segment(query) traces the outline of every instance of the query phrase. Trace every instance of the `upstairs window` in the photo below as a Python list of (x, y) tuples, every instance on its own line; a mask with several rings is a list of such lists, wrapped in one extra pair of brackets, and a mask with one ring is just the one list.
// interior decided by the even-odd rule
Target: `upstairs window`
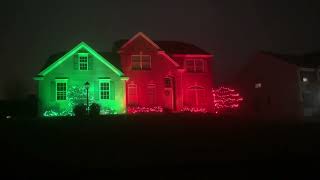
[(189, 59), (185, 61), (185, 68), (187, 72), (204, 72), (204, 63), (203, 59)]
[(101, 83), (100, 81), (100, 99), (102, 100), (106, 100), (110, 99), (110, 83), (106, 81), (102, 81)]
[(133, 70), (150, 70), (151, 68), (151, 56), (149, 55), (132, 55), (131, 58), (131, 65)]
[(79, 57), (78, 55), (79, 59), (79, 69), (82, 70), (88, 70), (88, 54), (86, 53), (79, 53)]
[(66, 100), (67, 88), (67, 83), (65, 82), (57, 82), (56, 85), (56, 100), (60, 101), (61, 100)]

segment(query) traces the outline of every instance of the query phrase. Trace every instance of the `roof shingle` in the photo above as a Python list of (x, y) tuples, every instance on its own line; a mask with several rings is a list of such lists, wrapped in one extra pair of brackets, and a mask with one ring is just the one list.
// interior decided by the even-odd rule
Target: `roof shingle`
[(268, 54), (281, 59), (290, 64), (294, 64), (300, 67), (311, 68), (316, 68), (320, 66), (320, 52), (308, 53), (309, 54), (295, 55), (280, 54), (269, 52), (264, 52), (262, 53)]
[[(168, 54), (170, 55), (177, 54), (196, 54), (205, 55), (209, 55), (211, 54), (202, 49), (192, 44), (182, 42), (174, 41), (152, 41), (155, 43), (163, 50)], [(114, 41), (113, 51), (116, 51), (120, 49), (122, 45), (123, 45), (129, 40), (123, 39), (115, 42)]]

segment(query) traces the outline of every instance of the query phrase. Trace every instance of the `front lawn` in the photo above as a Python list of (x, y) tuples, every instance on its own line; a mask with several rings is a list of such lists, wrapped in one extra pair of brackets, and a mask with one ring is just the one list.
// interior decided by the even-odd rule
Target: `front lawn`
[(203, 114), (173, 114), (169, 115), (125, 115), (103, 116), (98, 118), (80, 119), (74, 117), (64, 118), (25, 119), (21, 118), (1, 121), (1, 138), (4, 143), (2, 147), (6, 162), (10, 168), (37, 167), (58, 167), (67, 169), (96, 168), (128, 168), (165, 167), (177, 167), (192, 166), (201, 167), (222, 166), (232, 162), (233, 165), (251, 161), (262, 162), (275, 161), (293, 161), (307, 159), (314, 159), (318, 158), (320, 128), (319, 124), (284, 123), (280, 121), (269, 121), (249, 120), (237, 118), (229, 118), (215, 117)]

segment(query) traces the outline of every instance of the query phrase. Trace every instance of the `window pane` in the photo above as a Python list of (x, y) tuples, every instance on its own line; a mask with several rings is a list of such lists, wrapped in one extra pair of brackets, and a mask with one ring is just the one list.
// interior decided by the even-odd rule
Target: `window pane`
[(143, 56), (142, 63), (142, 69), (147, 69), (145, 70), (151, 69), (151, 63), (150, 56)]
[(57, 100), (66, 100), (66, 83), (57, 83), (56, 86), (56, 96)]
[(147, 103), (150, 107), (151, 106), (155, 105), (155, 100), (156, 92), (155, 94), (156, 86), (154, 84), (150, 84), (149, 86), (148, 84), (147, 91)]
[(206, 103), (206, 98), (204, 89), (198, 89), (196, 93), (197, 93), (197, 102), (198, 100), (197, 105), (199, 107), (204, 107)]
[(140, 61), (140, 59), (139, 55), (132, 55), (131, 57), (132, 61)]
[(201, 60), (195, 60), (195, 72), (203, 72), (204, 71), (203, 66), (203, 61)]
[(147, 70), (151, 69), (151, 56), (147, 55), (132, 55), (131, 58), (131, 68), (134, 70), (140, 70), (142, 69)]
[(315, 82), (317, 78), (317, 76), (316, 72), (312, 71), (301, 71), (300, 74), (301, 82)]
[(188, 107), (195, 107), (196, 105), (196, 91), (193, 89), (188, 89), (186, 93), (186, 95), (184, 99), (184, 105)]
[(151, 58), (151, 56), (149, 55), (141, 55), (142, 57), (142, 61), (149, 61)]
[(171, 79), (169, 78), (165, 78), (165, 87), (168, 88), (172, 87), (171, 83)]
[(140, 62), (140, 57), (137, 55), (132, 55), (131, 58), (131, 63), (132, 69), (137, 70), (137, 69), (141, 69)]
[(138, 102), (137, 87), (135, 84), (132, 84), (128, 85), (128, 104), (131, 105), (136, 105)]
[(88, 70), (88, 55), (86, 54), (79, 54), (79, 69), (82, 70)]
[(100, 85), (100, 99), (109, 99), (109, 89), (110, 91), (109, 87), (109, 83), (107, 82), (101, 82)]
[(187, 60), (185, 65), (187, 66), (185, 67), (187, 72), (194, 72), (194, 60)]

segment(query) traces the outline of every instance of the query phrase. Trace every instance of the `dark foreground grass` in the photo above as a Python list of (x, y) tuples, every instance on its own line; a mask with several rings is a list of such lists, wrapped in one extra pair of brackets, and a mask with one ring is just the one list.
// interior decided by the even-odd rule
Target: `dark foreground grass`
[[(55, 175), (58, 169), (68, 173), (78, 175), (85, 171), (110, 170), (117, 176), (126, 176), (123, 170), (133, 169), (137, 172), (149, 172), (148, 168), (157, 169), (182, 169), (174, 172), (176, 176), (170, 177), (198, 177), (211, 178), (218, 174), (224, 176), (249, 174), (260, 172), (266, 175), (280, 172), (285, 176), (297, 172), (302, 172), (301, 168), (309, 167), (308, 172), (301, 175), (306, 175), (320, 164), (314, 166), (310, 163), (317, 161), (319, 156), (320, 132), (320, 124), (302, 124), (295, 121), (268, 121), (250, 120), (235, 118), (221, 118), (204, 115), (173, 114), (171, 115), (161, 115), (109, 116), (85, 119), (68, 118), (28, 119), (21, 118), (1, 121), (2, 161), (9, 170), (17, 170), (13, 175), (34, 175), (44, 171), (47, 176)], [(162, 177), (166, 174), (162, 171), (155, 173), (153, 177)]]

